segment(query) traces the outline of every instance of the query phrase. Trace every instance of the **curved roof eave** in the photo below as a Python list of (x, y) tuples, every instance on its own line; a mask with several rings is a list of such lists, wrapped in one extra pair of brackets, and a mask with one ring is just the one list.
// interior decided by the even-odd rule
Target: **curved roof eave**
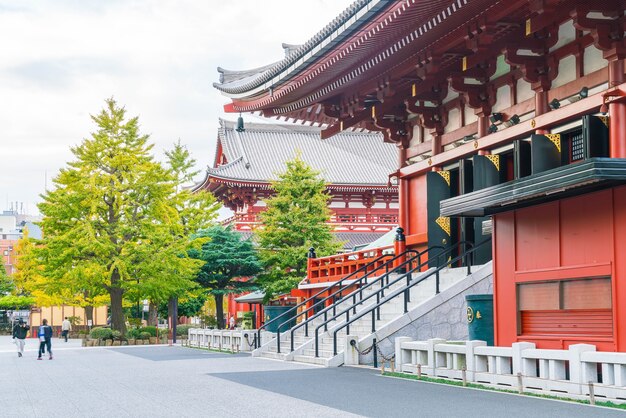
[(336, 18), (314, 36), (277, 63), (264, 71), (250, 75), (245, 79), (241, 79), (234, 83), (213, 83), (214, 87), (229, 97), (234, 98), (247, 97), (269, 89), (278, 83), (300, 72), (325, 52), (343, 40), (364, 23), (370, 20), (372, 15), (376, 14), (388, 4), (392, 2), (391, 0), (356, 0)]

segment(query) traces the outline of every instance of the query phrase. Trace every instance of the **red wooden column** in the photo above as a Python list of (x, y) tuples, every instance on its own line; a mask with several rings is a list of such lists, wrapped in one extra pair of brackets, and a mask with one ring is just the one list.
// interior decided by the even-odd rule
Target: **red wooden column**
[[(610, 155), (611, 158), (626, 158), (626, 104), (622, 101), (613, 101), (609, 103), (609, 113), (610, 117), (609, 121)], [(624, 82), (624, 61), (622, 55), (617, 53), (609, 63), (609, 85), (613, 87), (618, 85)]]

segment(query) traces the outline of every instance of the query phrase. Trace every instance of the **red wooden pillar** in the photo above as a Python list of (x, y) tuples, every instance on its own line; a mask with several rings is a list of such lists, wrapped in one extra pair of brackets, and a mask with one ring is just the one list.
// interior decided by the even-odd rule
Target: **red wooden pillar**
[[(543, 88), (539, 87), (539, 88), (535, 90), (535, 116), (538, 116), (547, 113), (549, 109), (548, 100), (548, 93)], [(544, 129), (537, 129), (536, 132), (538, 134), (546, 134), (550, 132)]]
[[(610, 117), (609, 121), (610, 155), (611, 158), (626, 158), (626, 103), (619, 101), (614, 101), (609, 103), (608, 109)], [(624, 82), (624, 61), (617, 56), (614, 59), (609, 61), (609, 86), (616, 86)]]

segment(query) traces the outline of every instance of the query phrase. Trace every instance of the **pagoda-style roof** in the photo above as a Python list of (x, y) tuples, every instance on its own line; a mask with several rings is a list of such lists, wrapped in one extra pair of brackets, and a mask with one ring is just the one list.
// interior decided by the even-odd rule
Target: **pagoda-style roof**
[[(346, 131), (326, 140), (320, 139), (320, 128), (291, 124), (245, 123), (245, 131), (238, 133), (233, 122), (221, 120), (218, 138), (218, 151), (214, 167), (208, 167), (205, 180), (198, 187), (206, 186), (210, 182), (235, 184), (248, 183), (268, 183), (279, 178), (277, 174), (285, 170), (285, 163), (300, 154), (300, 158), (320, 173), (321, 177), (332, 187), (357, 186), (395, 191), (397, 187), (388, 187), (389, 175), (397, 169), (397, 146), (382, 141), (382, 135), (378, 133)], [(220, 165), (224, 159), (226, 163)]]
[[(444, 56), (440, 64), (449, 71), (462, 69), (458, 61), (468, 52), (464, 45), (468, 30), (464, 26), (471, 20), (484, 18), (488, 12), (490, 20), (508, 17), (507, 9), (497, 7), (503, 1), (493, 0), (434, 0), (426, 1), (357, 0), (335, 19), (301, 46), (294, 49), (282, 60), (248, 73), (247, 77), (228, 82), (224, 79), (214, 87), (233, 100), (224, 107), (227, 112), (234, 112), (262, 110), (266, 116), (285, 115), (299, 119), (328, 123), (338, 118), (317, 109), (312, 114), (308, 107), (327, 101), (331, 105), (341, 95), (354, 96), (358, 109), (368, 106), (369, 100), (378, 99), (374, 93), (383, 91), (390, 79), (400, 79), (407, 92), (411, 92), (411, 84), (424, 78), (415, 74), (415, 66), (434, 53), (434, 44), (444, 43), (435, 54)], [(510, 31), (506, 25), (500, 25), (493, 35), (495, 39)], [(355, 86), (361, 91), (354, 91)]]
[[(329, 51), (342, 41), (346, 39), (371, 18), (376, 12), (393, 2), (390, 0), (357, 0), (336, 18), (305, 43), (301, 45), (282, 44), (285, 51), (285, 58), (275, 63), (249, 71), (231, 71), (220, 68), (218, 70), (222, 75), (219, 83), (214, 83), (215, 88), (232, 97), (239, 95), (252, 95), (261, 91), (266, 90), (275, 84), (276, 79), (284, 80), (297, 74), (307, 67), (325, 53)], [(230, 73), (239, 74), (245, 73), (246, 77), (229, 78)]]

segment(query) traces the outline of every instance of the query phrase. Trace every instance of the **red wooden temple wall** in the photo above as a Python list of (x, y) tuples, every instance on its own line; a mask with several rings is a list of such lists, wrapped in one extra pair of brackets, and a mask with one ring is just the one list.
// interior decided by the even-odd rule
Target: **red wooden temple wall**
[(531, 341), (543, 348), (565, 348), (570, 345), (583, 342), (597, 345), (600, 350), (626, 351), (626, 332), (623, 328), (626, 320), (626, 185), (615, 188), (495, 215), (494, 238), (494, 256), (495, 288), (494, 292), (495, 340), (497, 345), (507, 345), (519, 341)]

